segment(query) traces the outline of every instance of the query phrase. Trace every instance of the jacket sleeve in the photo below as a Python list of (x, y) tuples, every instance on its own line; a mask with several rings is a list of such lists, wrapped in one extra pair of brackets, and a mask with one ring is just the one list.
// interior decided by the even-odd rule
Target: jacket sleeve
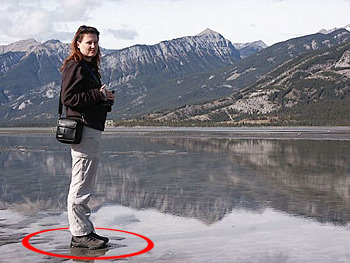
[(62, 102), (65, 106), (69, 107), (73, 107), (84, 108), (99, 103), (103, 100), (103, 95), (99, 88), (84, 87), (84, 83), (86, 83), (83, 78), (82, 69), (82, 65), (75, 61), (71, 61), (67, 63), (67, 64), (62, 74)]

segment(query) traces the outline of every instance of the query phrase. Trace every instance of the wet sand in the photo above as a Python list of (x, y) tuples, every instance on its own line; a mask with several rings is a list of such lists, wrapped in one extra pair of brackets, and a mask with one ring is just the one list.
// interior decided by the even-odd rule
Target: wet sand
[[(350, 241), (349, 229), (344, 228), (330, 224), (321, 224), (301, 218), (289, 216), (270, 209), (255, 213), (240, 210), (234, 211), (219, 222), (209, 226), (195, 219), (178, 217), (164, 214), (153, 210), (137, 211), (129, 208), (118, 206), (108, 206), (96, 212), (93, 218), (95, 225), (110, 228), (121, 228), (147, 236), (154, 242), (155, 246), (150, 252), (130, 258), (118, 259), (118, 262), (252, 262), (348, 262), (350, 258), (350, 253), (347, 248)], [(12, 217), (3, 221), (1, 233), (1, 262), (72, 262), (72, 260), (45, 256), (26, 249), (20, 244), (20, 240), (28, 233), (46, 229), (67, 227), (66, 213), (53, 216), (41, 214), (33, 217), (26, 217), (3, 210), (0, 214), (2, 219)], [(109, 236), (111, 240), (108, 248), (92, 251), (84, 249), (71, 249), (68, 245), (70, 235), (68, 230), (63, 230), (41, 235), (31, 239), (31, 244), (38, 249), (52, 253), (70, 255), (81, 257), (110, 257), (128, 254), (141, 250), (148, 245), (142, 240), (126, 234), (117, 234), (112, 231), (98, 230), (101, 234)], [(96, 262), (111, 262), (114, 260), (99, 260)]]

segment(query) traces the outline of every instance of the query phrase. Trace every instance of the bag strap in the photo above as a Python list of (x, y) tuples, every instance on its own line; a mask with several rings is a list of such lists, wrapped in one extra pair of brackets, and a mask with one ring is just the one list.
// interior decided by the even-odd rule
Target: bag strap
[(93, 78), (97, 84), (101, 86), (101, 82), (100, 81), (97, 77), (96, 75), (85, 62), (83, 58), (82, 63), (83, 61), (82, 65), (86, 68)]
[(58, 112), (60, 118), (62, 114), (63, 105), (61, 99), (62, 91), (62, 87), (61, 87), (59, 99)]

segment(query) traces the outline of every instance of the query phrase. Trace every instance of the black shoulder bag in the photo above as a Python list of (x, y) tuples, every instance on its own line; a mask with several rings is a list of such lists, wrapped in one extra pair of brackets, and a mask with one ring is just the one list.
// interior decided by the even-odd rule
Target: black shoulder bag
[(74, 119), (66, 117), (62, 117), (62, 110), (63, 106), (61, 100), (61, 95), (60, 93), (59, 102), (58, 112), (59, 114), (59, 118), (57, 123), (56, 138), (59, 142), (69, 144), (79, 144), (81, 141), (83, 129), (84, 123), (83, 125), (83, 120), (79, 119)]

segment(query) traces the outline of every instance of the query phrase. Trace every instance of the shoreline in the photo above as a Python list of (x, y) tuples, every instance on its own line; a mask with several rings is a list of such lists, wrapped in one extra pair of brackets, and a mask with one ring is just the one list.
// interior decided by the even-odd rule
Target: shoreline
[[(350, 126), (274, 126), (252, 127), (174, 127), (136, 126), (134, 127), (107, 127), (103, 133), (106, 135), (111, 135), (118, 134), (122, 135), (131, 134), (135, 134), (145, 136), (155, 133), (163, 136), (170, 135), (174, 136), (209, 137), (220, 137), (242, 139), (297, 139), (320, 140), (350, 140)], [(50, 134), (54, 134), (56, 127), (0, 127), (0, 135), (27, 135)]]

